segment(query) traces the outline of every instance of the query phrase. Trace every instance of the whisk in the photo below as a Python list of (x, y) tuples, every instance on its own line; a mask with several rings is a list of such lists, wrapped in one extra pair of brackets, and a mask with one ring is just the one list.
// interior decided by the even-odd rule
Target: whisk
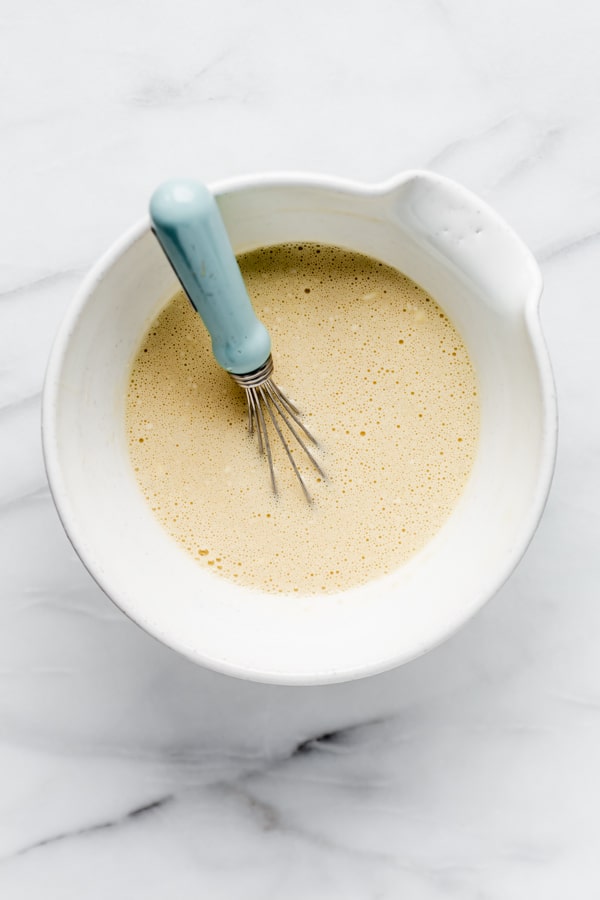
[(269, 332), (255, 314), (214, 196), (202, 183), (186, 179), (176, 179), (161, 184), (151, 197), (150, 207), (152, 229), (191, 303), (202, 319), (211, 337), (213, 354), (217, 362), (245, 390), (248, 412), (248, 431), (257, 434), (259, 451), (267, 456), (273, 493), (278, 494), (269, 429), (279, 438), (308, 502), (311, 497), (290, 447), (290, 437), (296, 441), (321, 477), (326, 477), (306, 442), (318, 443), (299, 418), (300, 412), (272, 380), (273, 364)]

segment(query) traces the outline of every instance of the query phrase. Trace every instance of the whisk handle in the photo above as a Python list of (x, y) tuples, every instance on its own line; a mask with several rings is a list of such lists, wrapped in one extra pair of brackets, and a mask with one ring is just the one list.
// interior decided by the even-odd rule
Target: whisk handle
[(161, 184), (153, 194), (150, 203), (150, 215), (154, 233), (195, 309), (200, 315), (211, 336), (213, 353), (218, 363), (229, 372), (243, 375), (261, 367), (269, 357), (271, 346), (269, 333), (256, 316), (214, 196), (203, 184), (190, 179), (174, 179)]

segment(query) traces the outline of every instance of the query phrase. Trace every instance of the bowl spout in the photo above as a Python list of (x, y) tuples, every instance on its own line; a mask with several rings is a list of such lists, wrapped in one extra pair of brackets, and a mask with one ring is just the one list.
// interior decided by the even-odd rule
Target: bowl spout
[(521, 315), (528, 305), (537, 305), (542, 291), (542, 278), (538, 265), (528, 248), (500, 216), (467, 189), (439, 175), (424, 171), (408, 173), (388, 185), (389, 210), (392, 217), (416, 239), (427, 253), (449, 268), (496, 313), (508, 317)]

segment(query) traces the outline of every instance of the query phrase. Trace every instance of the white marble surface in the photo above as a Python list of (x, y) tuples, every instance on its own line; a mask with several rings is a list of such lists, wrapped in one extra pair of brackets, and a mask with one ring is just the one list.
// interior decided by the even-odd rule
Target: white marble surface
[[(175, 0), (171, 3), (4, 0), (1, 11), (0, 490), (0, 896), (6, 900), (194, 897), (305, 900), (430, 900), (453, 897), (493, 900), (600, 896), (600, 597), (600, 456), (598, 363), (600, 251), (600, 10), (594, 0), (553, 4), (532, 0), (380, 0), (289, 4), (268, 0)], [(377, 181), (407, 167), (429, 167), (462, 181), (494, 205), (526, 240), (540, 259), (546, 284), (542, 316), (555, 367), (561, 413), (561, 438), (554, 487), (541, 527), (517, 573), (467, 628), (437, 651), (402, 669), (358, 683), (311, 689), (288, 689), (238, 682), (194, 667), (142, 633), (112, 606), (82, 569), (59, 525), (46, 485), (39, 440), (40, 389), (52, 335), (83, 272), (116, 236), (143, 213), (152, 186), (173, 173), (194, 173), (208, 180), (261, 169), (304, 169)]]

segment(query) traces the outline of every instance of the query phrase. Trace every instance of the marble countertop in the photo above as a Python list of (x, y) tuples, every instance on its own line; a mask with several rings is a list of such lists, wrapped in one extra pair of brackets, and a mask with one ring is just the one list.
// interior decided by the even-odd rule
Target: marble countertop
[[(493, 900), (600, 896), (598, 796), (600, 792), (600, 452), (598, 359), (600, 256), (599, 6), (591, 0), (549, 5), (530, 0), (387, 0), (301, 3), (175, 0), (172, 4), (7, 0), (2, 7), (0, 147), (3, 222), (0, 264), (0, 895), (7, 900), (194, 897), (305, 900), (431, 900), (453, 897)], [(373, 679), (319, 688), (284, 688), (241, 682), (197, 668), (145, 635), (110, 603), (80, 565), (60, 526), (47, 487), (40, 447), (40, 391), (52, 336), (83, 273), (114, 238), (143, 214), (153, 186), (174, 173), (195, 173), (208, 181), (250, 171), (308, 169), (376, 182), (412, 166), (432, 169), (460, 180), (499, 210), (536, 253), (545, 278), (543, 320), (558, 383), (561, 435), (555, 481), (544, 518), (526, 557), (504, 588), (459, 635), (415, 663)]]

